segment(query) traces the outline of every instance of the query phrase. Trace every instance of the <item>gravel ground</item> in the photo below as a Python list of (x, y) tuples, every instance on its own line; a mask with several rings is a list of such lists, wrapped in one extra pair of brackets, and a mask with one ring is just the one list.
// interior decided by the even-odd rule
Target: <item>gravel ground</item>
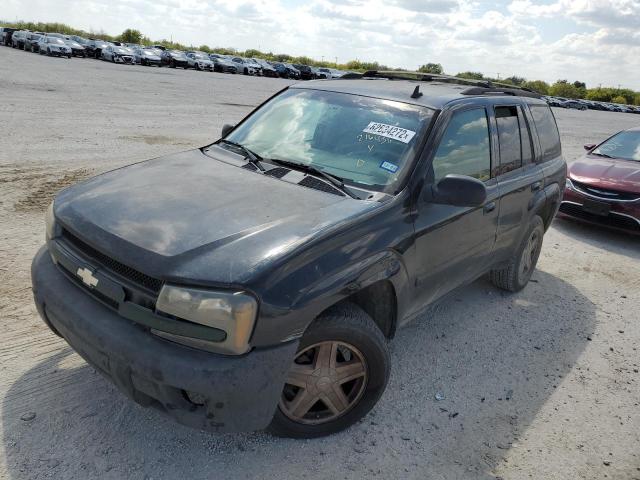
[[(376, 408), (360, 424), (330, 438), (308, 441), (279, 440), (263, 433), (214, 435), (180, 427), (154, 411), (142, 409), (122, 396), (45, 327), (37, 316), (30, 294), (29, 263), (44, 237), (43, 210), (57, 189), (90, 175), (149, 158), (198, 146), (216, 139), (223, 123), (237, 121), (254, 106), (286, 85), (287, 81), (187, 71), (123, 66), (92, 60), (48, 58), (0, 47), (0, 112), (5, 124), (0, 139), (0, 366), (1, 423), (0, 478), (16, 479), (159, 478), (299, 478), (516, 479), (640, 479), (640, 328), (637, 310), (640, 300), (640, 252), (637, 239), (557, 219), (546, 236), (543, 251), (531, 284), (516, 295), (501, 293), (483, 279), (463, 289), (400, 332), (391, 345), (393, 366), (389, 387)], [(567, 160), (580, 156), (582, 145), (639, 123), (640, 117), (619, 113), (556, 110)], [(434, 400), (436, 391), (444, 393), (444, 400)]]

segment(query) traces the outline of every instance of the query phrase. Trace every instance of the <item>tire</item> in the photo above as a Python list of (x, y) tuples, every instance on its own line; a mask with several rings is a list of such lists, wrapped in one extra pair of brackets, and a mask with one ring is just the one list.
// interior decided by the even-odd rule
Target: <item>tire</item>
[(47, 56), (51, 56), (52, 54), (50, 50), (51, 49), (47, 49)]
[(170, 67), (172, 68), (176, 68), (175, 60), (174, 62), (173, 59), (170, 63)]
[[(280, 402), (268, 430), (276, 436), (296, 438), (313, 438), (328, 435), (345, 429), (364, 417), (375, 405), (386, 388), (390, 373), (390, 357), (385, 337), (369, 315), (354, 304), (346, 303), (331, 308), (320, 316), (308, 327), (301, 340), (294, 364), (304, 369), (302, 375), (292, 378), (312, 380), (309, 388), (297, 387), (292, 384), (285, 384)], [(300, 405), (302, 414), (295, 412), (296, 402), (303, 402), (309, 398), (308, 407)], [(330, 377), (341, 373), (351, 379), (346, 381)], [(322, 377), (317, 373), (320, 368), (327, 368), (327, 376)], [(333, 409), (323, 400), (322, 395), (334, 405)], [(353, 367), (362, 369), (354, 373)], [(319, 354), (321, 348), (327, 355)], [(323, 365), (321, 358), (328, 359)], [(342, 395), (336, 394), (338, 388)]]
[(518, 248), (505, 267), (501, 269), (492, 270), (490, 275), (492, 283), (498, 288), (512, 292), (517, 292), (523, 289), (527, 285), (536, 266), (542, 246), (544, 231), (544, 224), (542, 220), (539, 216), (534, 216), (527, 232)]

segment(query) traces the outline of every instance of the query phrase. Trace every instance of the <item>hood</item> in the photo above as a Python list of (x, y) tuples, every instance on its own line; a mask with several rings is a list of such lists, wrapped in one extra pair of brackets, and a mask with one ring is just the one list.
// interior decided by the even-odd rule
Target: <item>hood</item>
[[(55, 214), (60, 224), (87, 243), (118, 261), (156, 278), (169, 281), (190, 281), (206, 284), (243, 284), (270, 267), (273, 261), (289, 253), (314, 237), (329, 232), (365, 212), (378, 207), (380, 203), (357, 200), (319, 191), (260, 174), (203, 154), (199, 149), (136, 164), (104, 174), (64, 190), (55, 200)], [(242, 157), (228, 153), (236, 162)], [(222, 159), (226, 153), (216, 153)]]
[(601, 157), (589, 154), (571, 164), (569, 168), (569, 177), (583, 183), (598, 187), (624, 191), (632, 193), (640, 193), (640, 162), (636, 161)]

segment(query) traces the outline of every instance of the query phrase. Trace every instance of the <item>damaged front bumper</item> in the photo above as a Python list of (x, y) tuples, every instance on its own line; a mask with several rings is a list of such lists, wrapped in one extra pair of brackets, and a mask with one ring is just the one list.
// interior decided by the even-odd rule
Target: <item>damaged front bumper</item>
[(32, 266), (32, 282), (35, 301), (38, 311), (46, 324), (88, 362), (115, 384), (123, 393), (141, 405), (155, 407), (185, 425), (204, 430), (220, 432), (257, 430), (265, 427), (270, 423), (278, 403), (286, 375), (295, 354), (298, 342), (294, 341), (274, 348), (258, 349), (239, 357), (219, 355), (182, 346), (150, 334), (148, 329), (123, 317), (91, 296), (81, 287), (73, 283), (53, 262), (46, 247), (42, 247), (34, 259)]

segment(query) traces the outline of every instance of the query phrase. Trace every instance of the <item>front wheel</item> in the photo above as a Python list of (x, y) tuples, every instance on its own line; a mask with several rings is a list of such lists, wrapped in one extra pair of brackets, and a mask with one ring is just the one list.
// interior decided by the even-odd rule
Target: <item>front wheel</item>
[(526, 234), (519, 246), (507, 265), (501, 269), (492, 270), (490, 275), (493, 284), (499, 288), (507, 291), (516, 292), (522, 290), (528, 283), (536, 267), (542, 246), (544, 231), (544, 224), (542, 220), (539, 216), (535, 216), (532, 221)]
[(273, 435), (296, 438), (312, 438), (328, 435), (345, 429), (365, 416), (377, 402), (386, 387), (390, 372), (390, 358), (385, 337), (369, 315), (354, 304), (348, 303), (330, 308), (311, 324), (303, 336), (285, 383), (279, 404), (273, 419), (268, 429)]

